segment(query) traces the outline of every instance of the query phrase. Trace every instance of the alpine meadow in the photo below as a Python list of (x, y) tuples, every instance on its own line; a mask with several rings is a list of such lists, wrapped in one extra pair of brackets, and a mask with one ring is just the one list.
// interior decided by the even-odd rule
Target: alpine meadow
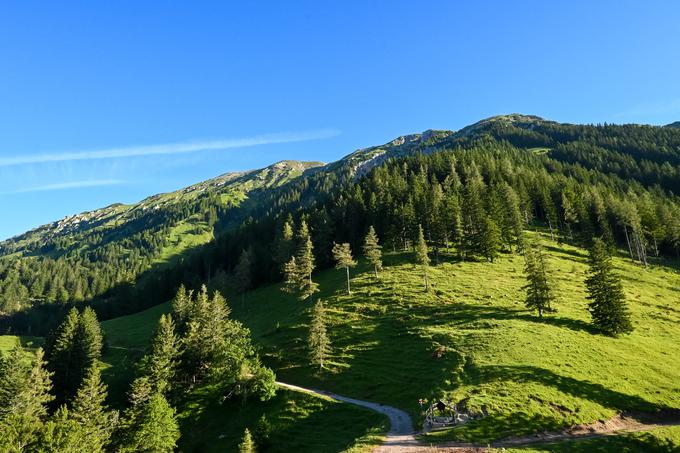
[[(501, 448), (522, 451), (668, 451), (680, 447), (680, 367), (677, 360), (680, 337), (680, 259), (680, 130), (672, 127), (564, 124), (516, 114), (490, 118), (458, 131), (432, 131), (400, 137), (384, 145), (359, 150), (332, 164), (283, 161), (261, 170), (225, 175), (174, 193), (157, 195), (134, 205), (114, 205), (49, 224), (1, 243), (2, 363), (2, 451), (359, 451), (434, 448), (448, 449)], [(403, 415), (407, 428), (394, 426), (393, 412), (371, 408), (373, 402)]]

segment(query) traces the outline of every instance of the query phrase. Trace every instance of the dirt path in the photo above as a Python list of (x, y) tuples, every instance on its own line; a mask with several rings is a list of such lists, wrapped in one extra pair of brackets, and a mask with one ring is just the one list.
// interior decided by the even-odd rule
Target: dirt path
[(648, 431), (665, 426), (680, 426), (680, 412), (663, 413), (655, 417), (642, 414), (638, 416), (622, 414), (604, 422), (598, 422), (570, 427), (561, 431), (537, 433), (532, 435), (509, 438), (486, 445), (479, 445), (461, 442), (446, 442), (429, 445), (416, 439), (411, 418), (406, 412), (393, 407), (342, 396), (326, 391), (306, 388), (280, 382), (276, 382), (280, 386), (290, 390), (326, 396), (336, 400), (368, 408), (386, 415), (390, 419), (391, 427), (383, 444), (375, 449), (373, 453), (405, 453), (448, 452), (467, 453), (486, 451), (488, 446), (497, 448), (508, 447), (514, 447), (538, 443), (546, 443), (596, 438), (634, 432)]
[[(413, 424), (410, 416), (404, 411), (393, 407), (371, 402), (346, 397), (322, 390), (310, 389), (280, 382), (276, 383), (283, 388), (295, 391), (309, 393), (329, 397), (336, 400), (368, 408), (385, 415), (390, 419), (390, 430), (387, 435), (384, 444), (375, 451), (377, 452), (396, 452), (419, 451), (420, 445), (417, 441), (414, 436)], [(417, 448), (412, 450), (401, 448)]]

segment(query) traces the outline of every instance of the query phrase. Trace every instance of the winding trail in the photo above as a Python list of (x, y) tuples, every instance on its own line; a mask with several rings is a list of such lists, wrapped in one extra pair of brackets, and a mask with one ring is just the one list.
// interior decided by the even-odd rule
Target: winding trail
[(389, 406), (342, 396), (326, 391), (307, 388), (276, 381), (278, 385), (289, 390), (324, 396), (340, 401), (368, 408), (385, 415), (390, 419), (390, 430), (387, 434), (385, 442), (374, 452), (402, 452), (419, 451), (423, 446), (416, 440), (411, 417), (405, 411)]
[(483, 445), (461, 442), (445, 442), (434, 444), (427, 444), (416, 439), (412, 419), (405, 411), (389, 406), (342, 396), (326, 391), (302, 387), (277, 381), (280, 387), (290, 390), (328, 397), (339, 401), (364, 407), (385, 415), (389, 418), (391, 427), (383, 444), (375, 449), (372, 453), (412, 453), (435, 452), (485, 452), (489, 446), (494, 448), (522, 446), (537, 443), (549, 443), (561, 441), (570, 441), (603, 437), (632, 432), (648, 431), (665, 426), (680, 426), (680, 414), (675, 412), (663, 415), (651, 420), (643, 421), (630, 415), (621, 414), (605, 422), (598, 422), (570, 427), (561, 431), (537, 433), (532, 435), (513, 437)]

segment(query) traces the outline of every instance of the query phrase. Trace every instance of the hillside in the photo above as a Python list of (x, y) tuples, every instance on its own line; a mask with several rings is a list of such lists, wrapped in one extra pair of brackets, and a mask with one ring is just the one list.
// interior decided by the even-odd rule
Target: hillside
[[(353, 295), (345, 295), (343, 272), (328, 269), (314, 277), (322, 286), (318, 297), (328, 304), (333, 349), (329, 371), (319, 375), (308, 363), (305, 339), (310, 306), (280, 291), (278, 285), (263, 287), (248, 293), (244, 308), (232, 294), (234, 316), (250, 327), (267, 363), (273, 367), (279, 380), (399, 407), (411, 412), (418, 424), (423, 422), (417, 400), (444, 398), (463, 403), (473, 413), (487, 412), (488, 416), (457, 429), (436, 432), (426, 438), (429, 443), (453, 439), (485, 443), (503, 438), (613, 418), (617, 413), (648, 414), (680, 410), (680, 370), (673, 358), (680, 344), (680, 318), (672, 303), (680, 297), (680, 276), (672, 263), (664, 263), (645, 271), (621, 256), (615, 260), (630, 304), (635, 330), (632, 335), (616, 339), (598, 335), (589, 322), (583, 283), (586, 251), (569, 245), (553, 243), (543, 234), (558, 295), (557, 313), (541, 320), (523, 307), (523, 261), (514, 255), (503, 255), (493, 263), (459, 261), (455, 255), (442, 253), (442, 262), (431, 270), (432, 291), (423, 292), (421, 272), (416, 272), (409, 254), (390, 254), (378, 281), (364, 264), (352, 275)], [(168, 308), (161, 308), (103, 323), (111, 344), (127, 348), (142, 348), (159, 314)], [(653, 436), (630, 451), (644, 451), (654, 445)], [(669, 438), (680, 444), (680, 428), (673, 428)], [(611, 444), (635, 446), (637, 441), (623, 439)], [(441, 347), (446, 352), (438, 359), (432, 354)]]
[[(649, 192), (651, 197), (658, 196), (658, 187), (670, 193), (672, 200), (680, 190), (680, 132), (673, 128), (638, 125), (576, 125), (559, 123), (528, 115), (512, 114), (489, 118), (457, 131), (432, 131), (402, 136), (383, 145), (360, 149), (340, 160), (326, 165), (285, 161), (260, 170), (226, 175), (171, 193), (152, 196), (135, 205), (117, 205), (69, 217), (0, 243), (0, 329), (43, 334), (62, 313), (58, 307), (64, 304), (93, 303), (104, 318), (134, 312), (168, 299), (176, 288), (178, 279), (192, 283), (230, 272), (240, 251), (252, 238), (236, 238), (261, 228), (267, 240), (271, 241), (271, 224), (298, 210), (317, 211), (313, 220), (323, 224), (331, 213), (332, 200), (357, 196), (351, 189), (372, 173), (396, 159), (443, 153), (464, 156), (471, 150), (507, 149), (491, 157), (500, 165), (526, 167), (526, 171), (558, 174), (586, 186), (598, 185), (619, 191)], [(660, 238), (668, 245), (674, 241), (676, 223), (672, 221), (666, 231), (655, 231), (656, 225), (646, 225), (645, 247), (657, 249)], [(541, 200), (533, 200), (536, 219), (562, 225), (559, 189), (557, 181), (551, 196), (555, 198), (555, 214), (541, 212)], [(256, 280), (262, 282), (278, 278), (276, 267), (270, 263), (261, 263)], [(637, 214), (641, 222), (657, 222), (646, 214)], [(324, 267), (330, 264), (327, 256), (320, 256), (320, 265)], [(634, 214), (626, 223), (634, 226), (638, 221)], [(670, 213), (656, 212), (658, 217), (669, 217)], [(467, 165), (456, 164), (459, 172)], [(317, 209), (329, 202), (324, 212)], [(251, 222), (246, 232), (240, 228)], [(474, 150), (470, 156), (482, 155)]]
[[(616, 423), (616, 416), (636, 420), (647, 428), (676, 420), (680, 406), (680, 368), (673, 359), (678, 348), (678, 260), (680, 246), (680, 130), (638, 125), (571, 125), (513, 113), (490, 118), (457, 131), (429, 131), (400, 137), (383, 145), (361, 149), (336, 162), (325, 165), (285, 161), (258, 171), (227, 175), (169, 194), (158, 195), (131, 206), (117, 205), (64, 222), (48, 225), (2, 244), (6, 254), (0, 258), (0, 327), (4, 333), (43, 336), (53, 329), (71, 307), (92, 306), (105, 323), (104, 373), (110, 406), (129, 410), (130, 386), (159, 319), (182, 284), (193, 291), (205, 284), (230, 296), (231, 316), (249, 328), (259, 352), (251, 347), (247, 332), (228, 319), (217, 297), (175, 313), (185, 367), (178, 381), (168, 383), (183, 392), (170, 396), (182, 427), (182, 450), (233, 449), (247, 426), (251, 430), (263, 414), (270, 418), (273, 437), (282, 450), (313, 451), (332, 445), (327, 451), (369, 450), (385, 431), (385, 418), (366, 410), (286, 390), (266, 403), (230, 397), (254, 378), (269, 392), (275, 378), (261, 366), (260, 359), (284, 382), (405, 410), (419, 426), (424, 419), (417, 400), (449, 399), (475, 420), (457, 428), (423, 434), (420, 442), (471, 442), (475, 445), (595, 423)], [(590, 317), (585, 286), (588, 250), (597, 245), (603, 258), (613, 250), (615, 273), (620, 276), (626, 304), (616, 305), (617, 331)], [(527, 252), (542, 241), (557, 312), (541, 318), (524, 306)], [(352, 294), (345, 294), (344, 270), (337, 270), (337, 245), (359, 257), (370, 229), (383, 247), (385, 268), (377, 281), (366, 262), (352, 270)], [(312, 322), (310, 299), (325, 301), (332, 349), (325, 372), (313, 366), (307, 342)], [(664, 449), (654, 433), (617, 437), (615, 444)], [(202, 381), (204, 367), (216, 366), (227, 380)], [(41, 338), (7, 337), (2, 348), (22, 340), (30, 349), (41, 342)], [(300, 437), (330, 420), (334, 426), (311, 440)], [(676, 426), (662, 431), (670, 446), (679, 439)], [(619, 304), (614, 278), (607, 277), (610, 301)], [(213, 344), (231, 348), (212, 356)], [(424, 269), (432, 286), (425, 291)], [(87, 326), (96, 326), (90, 309)], [(625, 326), (630, 313), (632, 332)]]

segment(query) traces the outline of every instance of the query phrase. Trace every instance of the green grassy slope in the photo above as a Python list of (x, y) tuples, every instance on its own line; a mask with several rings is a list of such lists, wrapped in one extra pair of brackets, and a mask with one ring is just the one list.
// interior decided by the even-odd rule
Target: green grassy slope
[(9, 335), (0, 335), (0, 353), (8, 352), (14, 348), (17, 344), (21, 344), (22, 347), (30, 351), (38, 348), (43, 346), (44, 340), (40, 337), (19, 336)]
[[(305, 340), (310, 304), (300, 302), (271, 285), (251, 292), (243, 309), (240, 303), (233, 303), (234, 315), (251, 328), (256, 342), (262, 346), (264, 360), (275, 369), (281, 381), (327, 389), (345, 395), (397, 406), (419, 417), (417, 399), (444, 397), (464, 402), (471, 411), (486, 410), (490, 416), (456, 429), (434, 433), (426, 440), (434, 442), (447, 439), (486, 441), (520, 434), (607, 419), (621, 411), (654, 411), (665, 408), (680, 409), (680, 367), (675, 356), (680, 346), (680, 278), (675, 268), (659, 265), (645, 270), (621, 257), (614, 260), (621, 273), (636, 329), (631, 335), (616, 339), (599, 335), (590, 327), (584, 290), (586, 251), (571, 246), (548, 243), (547, 250), (559, 299), (556, 305), (558, 313), (541, 321), (522, 307), (523, 261), (520, 256), (502, 255), (495, 263), (457, 262), (453, 256), (446, 256), (431, 270), (432, 290), (424, 293), (421, 272), (410, 263), (410, 254), (389, 255), (379, 282), (363, 266), (354, 272), (352, 297), (344, 294), (344, 276), (341, 271), (327, 270), (316, 275), (331, 318), (330, 331), (334, 347), (329, 371), (320, 376), (307, 363)], [(442, 345), (447, 351), (442, 358), (434, 358), (432, 352)]]
[[(335, 347), (332, 372), (320, 378), (307, 366), (303, 343), (306, 306), (270, 287), (253, 292), (248, 299), (248, 310), (242, 311), (235, 304), (235, 315), (242, 318), (253, 330), (282, 379), (401, 407), (417, 415), (417, 398), (446, 397), (456, 401), (465, 401), (472, 411), (488, 410), (490, 416), (457, 430), (438, 432), (430, 441), (455, 438), (480, 441), (606, 419), (623, 410), (654, 411), (659, 408), (680, 408), (680, 367), (674, 358), (680, 344), (679, 278), (675, 269), (659, 266), (646, 271), (624, 259), (617, 259), (637, 330), (631, 335), (617, 340), (599, 335), (590, 328), (583, 283), (587, 252), (570, 246), (553, 244), (547, 248), (559, 296), (558, 313), (542, 322), (522, 307), (523, 260), (516, 256), (504, 256), (495, 263), (447, 262), (433, 268), (434, 290), (426, 294), (422, 289), (422, 277), (405, 256), (394, 256), (377, 284), (368, 272), (354, 278), (354, 294), (350, 297), (343, 294), (343, 274), (338, 271), (328, 271), (317, 276), (322, 288), (321, 297), (327, 300), (333, 320), (331, 330)], [(441, 345), (449, 351), (441, 359), (432, 358), (432, 352)]]

